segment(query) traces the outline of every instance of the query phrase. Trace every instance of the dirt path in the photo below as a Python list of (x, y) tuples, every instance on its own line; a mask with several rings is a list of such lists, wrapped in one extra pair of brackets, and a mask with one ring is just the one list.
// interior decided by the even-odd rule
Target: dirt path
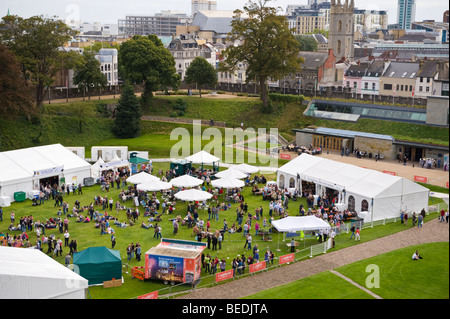
[[(260, 273), (227, 283), (209, 288), (204, 288), (179, 297), (179, 299), (235, 299), (247, 296), (258, 292), (263, 289), (268, 289), (282, 285), (325, 271), (332, 270), (338, 267), (375, 256), (383, 253), (418, 244), (436, 242), (449, 242), (449, 225), (446, 223), (439, 223), (437, 219), (425, 222), (422, 228), (415, 227), (381, 238), (368, 242), (363, 242), (357, 245), (328, 253), (290, 265), (265, 272)], [(339, 246), (339, 235), (335, 243)], [(361, 234), (362, 240), (364, 240), (363, 234)]]

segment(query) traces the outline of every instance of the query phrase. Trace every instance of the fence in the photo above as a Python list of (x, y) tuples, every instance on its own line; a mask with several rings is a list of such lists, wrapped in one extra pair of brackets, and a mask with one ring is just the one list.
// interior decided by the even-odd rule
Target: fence
[[(265, 262), (265, 267), (259, 270), (254, 271), (250, 273), (248, 264), (244, 269), (244, 273), (238, 274), (238, 270), (234, 271), (234, 275), (229, 279), (221, 280), (220, 283), (227, 282), (245, 277), (254, 275), (265, 271), (269, 271), (287, 264), (294, 263), (313, 256), (322, 254), (327, 252), (328, 249), (332, 248), (332, 243), (331, 239), (329, 239), (322, 243), (310, 246), (310, 247), (291, 253), (277, 257), (272, 260)], [(202, 278), (206, 283), (202, 285), (193, 286), (189, 289), (179, 289), (187, 285), (182, 283), (171, 286), (158, 290), (159, 299), (171, 299), (175, 294), (182, 293), (188, 293), (203, 288), (216, 285), (219, 283), (216, 279), (216, 274), (206, 276), (202, 276)], [(279, 260), (293, 253), (294, 258), (289, 259), (289, 262), (283, 262)], [(174, 292), (173, 290), (179, 290)]]

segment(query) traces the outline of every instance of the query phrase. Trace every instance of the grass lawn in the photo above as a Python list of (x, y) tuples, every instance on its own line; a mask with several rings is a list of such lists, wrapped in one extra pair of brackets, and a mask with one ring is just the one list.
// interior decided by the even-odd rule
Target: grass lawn
[[(449, 299), (449, 242), (442, 243), (431, 243), (407, 247), (370, 258), (341, 267), (335, 270), (370, 290), (384, 299)], [(372, 296), (330, 272), (326, 271), (282, 286), (260, 292), (242, 299), (290, 299), (373, 299)], [(368, 276), (373, 274), (371, 268), (366, 268), (370, 265), (379, 267), (379, 288), (371, 288), (366, 285), (366, 279), (370, 285), (377, 282)], [(414, 262), (411, 257), (416, 249), (425, 258)]]

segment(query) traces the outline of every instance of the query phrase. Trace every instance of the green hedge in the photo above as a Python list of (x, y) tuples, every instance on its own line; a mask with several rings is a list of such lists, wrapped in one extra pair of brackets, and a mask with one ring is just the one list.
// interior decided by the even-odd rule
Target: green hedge
[(269, 93), (269, 98), (273, 101), (283, 102), (288, 103), (302, 103), (304, 99), (304, 96), (302, 95), (282, 94), (276, 93)]

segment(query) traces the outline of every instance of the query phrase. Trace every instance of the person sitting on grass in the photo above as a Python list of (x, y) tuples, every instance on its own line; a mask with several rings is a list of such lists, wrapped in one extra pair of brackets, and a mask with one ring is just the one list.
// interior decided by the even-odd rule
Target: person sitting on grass
[(141, 225), (141, 227), (146, 229), (153, 228), (153, 225), (150, 223), (149, 223), (146, 225), (144, 221), (143, 221)]
[(416, 250), (412, 257), (412, 260), (416, 260), (423, 259), (422, 256), (420, 256), (419, 252)]

